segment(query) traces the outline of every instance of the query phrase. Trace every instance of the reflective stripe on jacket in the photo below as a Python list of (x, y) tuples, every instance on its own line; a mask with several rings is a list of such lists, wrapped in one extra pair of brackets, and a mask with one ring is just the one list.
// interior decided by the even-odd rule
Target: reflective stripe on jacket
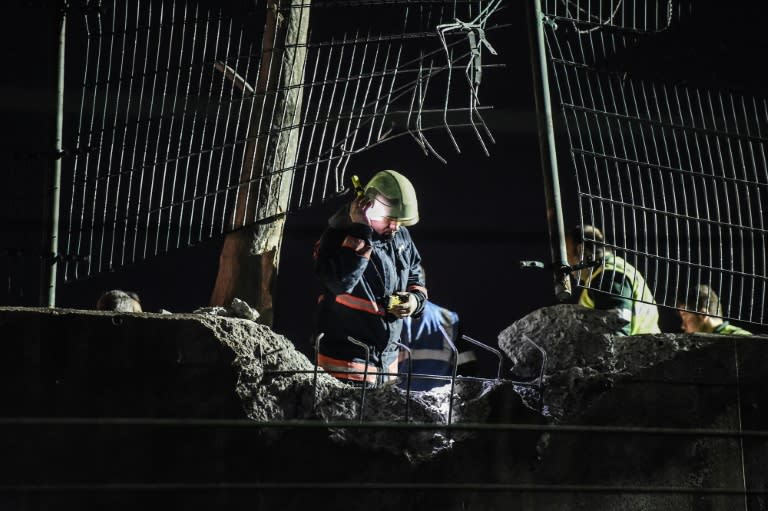
[[(631, 282), (632, 292), (632, 303), (631, 318), (627, 318), (630, 322), (630, 335), (654, 333), (661, 333), (658, 324), (659, 316), (658, 309), (652, 293), (641, 274), (635, 268), (620, 257), (613, 254), (609, 254), (605, 256), (604, 264), (592, 273), (587, 284), (596, 280), (601, 273), (607, 274), (613, 272), (622, 274)], [(580, 295), (579, 304), (588, 308), (595, 308), (595, 303), (589, 295), (589, 289), (585, 287)]]
[(714, 329), (713, 333), (717, 334), (730, 335), (752, 335), (752, 333), (746, 330), (731, 324), (726, 321)]
[[(410, 364), (408, 358), (408, 351), (401, 352), (400, 373), (406, 375), (410, 367), (414, 375), (422, 374), (442, 376), (449, 376), (453, 375), (454, 355), (450, 343), (456, 344), (458, 338), (459, 319), (458, 314), (426, 300), (422, 316), (414, 319), (406, 318), (403, 330), (403, 343), (410, 348)], [(414, 376), (411, 382), (411, 390), (427, 390), (444, 385), (451, 380), (421, 378)], [(476, 359), (474, 352), (470, 350), (458, 354), (455, 364), (458, 366)], [(406, 378), (402, 377), (400, 384), (404, 389), (407, 385)]]
[(321, 367), (330, 374), (338, 379), (359, 382), (365, 381), (371, 385), (381, 384), (394, 381), (397, 377), (396, 373), (398, 369), (397, 356), (397, 352), (392, 352), (382, 360), (382, 364), (386, 364), (386, 367), (379, 367), (376, 363), (370, 362), (366, 365), (365, 360), (356, 358), (351, 360), (338, 359), (324, 355), (321, 353), (318, 354), (318, 366)]

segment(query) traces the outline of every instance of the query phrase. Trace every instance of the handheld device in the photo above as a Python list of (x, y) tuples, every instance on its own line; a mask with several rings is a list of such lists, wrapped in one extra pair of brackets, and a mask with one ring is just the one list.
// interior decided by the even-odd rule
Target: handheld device
[(387, 309), (389, 310), (398, 305), (404, 304), (408, 302), (409, 297), (407, 292), (396, 292), (388, 297)]
[(356, 175), (352, 175), (351, 178), (352, 184), (357, 197), (362, 197), (364, 194), (364, 189), (358, 176)]

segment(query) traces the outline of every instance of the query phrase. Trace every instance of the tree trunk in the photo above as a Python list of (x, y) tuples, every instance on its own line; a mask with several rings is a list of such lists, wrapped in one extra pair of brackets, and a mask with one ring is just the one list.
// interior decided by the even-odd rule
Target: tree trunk
[(211, 306), (228, 306), (236, 296), (258, 310), (264, 323), (271, 326), (273, 318), (273, 306), (285, 214), (288, 210), (299, 136), (305, 62), (310, 0), (304, 0), (300, 6), (291, 7), (291, 0), (270, 0), (267, 5), (267, 18), (262, 44), (262, 60), (253, 99), (258, 105), (253, 111), (246, 150), (240, 177), (237, 201), (232, 224), (234, 231), (226, 235), (219, 260), (219, 269), (210, 302)]

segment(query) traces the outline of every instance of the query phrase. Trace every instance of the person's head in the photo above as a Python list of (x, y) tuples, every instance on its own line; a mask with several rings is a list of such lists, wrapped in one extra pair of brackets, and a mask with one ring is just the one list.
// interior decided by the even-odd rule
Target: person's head
[(403, 175), (393, 170), (384, 170), (375, 174), (365, 187), (365, 195), (373, 204), (367, 212), (371, 225), (376, 233), (384, 237), (391, 237), (401, 226), (410, 226), (415, 224), (419, 221), (418, 206), (415, 190), (410, 181)]
[(121, 312), (143, 312), (138, 294), (130, 291), (114, 290), (110, 290), (101, 295), (98, 300), (96, 306), (97, 310)]
[[(604, 238), (600, 229), (590, 225), (584, 225), (583, 227), (577, 226), (567, 232), (565, 236), (568, 264), (572, 266), (577, 264), (584, 260), (594, 260), (603, 258), (605, 254), (606, 250), (603, 244)], [(589, 267), (581, 270), (578, 273), (574, 272), (574, 277), (582, 281), (587, 281), (590, 275), (594, 269)]]
[(569, 264), (573, 265), (578, 263), (582, 260), (593, 260), (603, 258), (605, 253), (605, 249), (603, 245), (604, 237), (599, 228), (589, 225), (577, 226), (568, 231), (565, 236), (568, 259)]
[(706, 332), (712, 332), (716, 327), (722, 323), (722, 308), (717, 294), (707, 285), (697, 285), (692, 288), (686, 296), (682, 297), (678, 300), (679, 313), (682, 323), (681, 328), (685, 333)]

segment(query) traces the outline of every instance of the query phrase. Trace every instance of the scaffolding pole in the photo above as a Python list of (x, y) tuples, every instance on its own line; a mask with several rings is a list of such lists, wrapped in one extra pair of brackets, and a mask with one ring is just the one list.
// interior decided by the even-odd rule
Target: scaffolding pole
[(555, 293), (556, 298), (561, 301), (567, 300), (571, 295), (571, 284), (567, 270), (568, 264), (565, 242), (565, 234), (563, 218), (552, 111), (549, 92), (549, 80), (543, 27), (545, 20), (542, 12), (540, 0), (525, 2), (528, 18), (533, 83), (538, 125), (538, 133), (545, 195), (547, 218)]
[(39, 301), (41, 306), (54, 307), (56, 299), (56, 290), (58, 255), (58, 240), (61, 170), (63, 149), (62, 145), (64, 106), (64, 77), (65, 55), (66, 10), (63, 6), (59, 11), (57, 42), (56, 40), (57, 60), (55, 98), (55, 115), (53, 165), (49, 168), (44, 179), (44, 191), (43, 246), (41, 264), (40, 297)]

